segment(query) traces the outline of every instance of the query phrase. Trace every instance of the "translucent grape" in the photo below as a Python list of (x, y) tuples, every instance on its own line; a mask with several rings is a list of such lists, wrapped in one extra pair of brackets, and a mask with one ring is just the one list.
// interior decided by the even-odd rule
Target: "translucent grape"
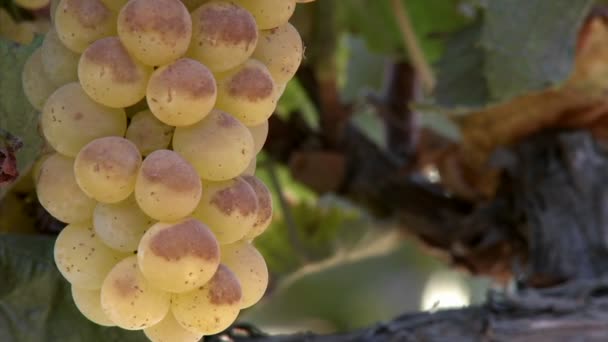
[(192, 332), (207, 335), (215, 334), (221, 332), (233, 323), (236, 319), (239, 313), (241, 304), (242, 292), (238, 279), (230, 269), (224, 265), (220, 265), (217, 271), (211, 280), (206, 284), (192, 291), (181, 294), (176, 294), (172, 296), (172, 303), (171, 308), (175, 318), (181, 326)]
[(252, 158), (251, 162), (250, 163), (247, 168), (243, 171), (241, 175), (254, 175), (256, 170), (257, 162), (257, 158)]
[(160, 121), (148, 110), (145, 110), (138, 113), (132, 117), (126, 132), (126, 138), (133, 142), (144, 156), (148, 155), (156, 150), (169, 148), (173, 134), (174, 128)]
[(56, 153), (46, 158), (41, 167), (37, 181), (37, 185), (36, 189), (39, 202), (52, 216), (61, 221), (67, 223), (82, 222), (89, 220), (92, 216), (95, 205), (95, 201), (87, 196), (80, 188), (77, 184), (74, 174), (73, 166), (74, 160)]
[(251, 230), (257, 218), (258, 205), (255, 193), (251, 186), (240, 177), (231, 180), (220, 182), (204, 182), (205, 190), (198, 206), (192, 214), (193, 217), (208, 225), (215, 235), (218, 240), (221, 244), (226, 244), (234, 242), (240, 239)]
[(42, 61), (42, 55), (40, 49), (36, 49), (28, 58), (24, 66), (22, 73), (22, 83), (25, 95), (32, 106), (38, 110), (42, 110), (45, 103), (48, 98), (57, 88), (53, 82), (47, 77), (44, 71)]
[(303, 54), (303, 44), (300, 36), (296, 28), (289, 23), (283, 25), (269, 30), (260, 31), (260, 38), (252, 57), (264, 63), (277, 84), (282, 84), (286, 83), (293, 78), (301, 62)]
[(94, 140), (85, 146), (78, 154), (75, 160), (74, 169), (76, 180), (81, 189), (89, 196), (100, 202), (107, 203), (115, 203), (124, 200), (133, 192), (137, 173), (141, 163), (141, 156), (135, 145), (127, 139), (119, 137), (102, 137)]
[(189, 58), (181, 58), (173, 63), (155, 70), (148, 84), (146, 94), (147, 102), (152, 113), (161, 121), (171, 126), (184, 126), (193, 124), (199, 121), (209, 113), (215, 104), (217, 93), (216, 83), (213, 75), (209, 69), (197, 61)]
[(193, 333), (183, 328), (176, 320), (171, 310), (162, 321), (151, 327), (144, 329), (144, 334), (153, 342), (197, 342), (201, 339), (203, 335), (199, 333)]
[(248, 126), (255, 126), (261, 124), (271, 116), (277, 104), (277, 96), (274, 82), (265, 65), (256, 60), (250, 59), (238, 67), (230, 71), (217, 76), (218, 94), (216, 107), (231, 114)]
[(65, 47), (59, 38), (55, 29), (51, 29), (47, 33), (40, 49), (41, 51), (43, 68), (45, 73), (52, 82), (58, 87), (68, 83), (78, 81), (77, 69), (80, 56), (76, 53)]
[(15, 4), (23, 8), (31, 10), (41, 9), (49, 4), (49, 0), (14, 0)]
[(72, 285), (71, 289), (72, 297), (77, 308), (87, 319), (99, 325), (106, 326), (116, 326), (106, 315), (101, 308), (100, 290), (90, 290), (76, 287)]
[(191, 39), (192, 31), (192, 23), (190, 15), (186, 7), (179, 0), (130, 0), (120, 11), (117, 24), (119, 37), (131, 54), (146, 65), (157, 66), (168, 64), (185, 54)]
[(202, 190), (201, 181), (195, 169), (185, 160), (175, 152), (168, 150), (158, 150), (145, 157), (137, 177), (135, 191), (135, 196), (139, 206), (149, 216), (160, 221), (174, 221), (183, 218), (191, 213), (196, 207), (200, 199)]
[(101, 1), (106, 7), (115, 12), (117, 12), (129, 1), (127, 0), (101, 0)]
[(271, 29), (286, 24), (291, 17), (296, 7), (296, 0), (231, 0), (242, 6), (252, 13), (260, 30)]
[(189, 291), (204, 284), (209, 281), (216, 271), (219, 264), (220, 254), (218, 242), (212, 232), (204, 224), (194, 219), (190, 218), (185, 220), (172, 223), (158, 223), (152, 226), (144, 235), (139, 245), (137, 254), (139, 267), (144, 276), (158, 288), (168, 292), (179, 293)]
[(272, 195), (264, 183), (256, 177), (252, 175), (246, 175), (241, 177), (251, 186), (255, 193), (258, 201), (258, 206), (257, 217), (251, 230), (246, 235), (245, 240), (251, 240), (260, 235), (266, 230), (272, 221), (273, 213)]
[(95, 101), (108, 107), (119, 108), (133, 105), (144, 98), (149, 77), (152, 72), (152, 68), (144, 65), (130, 56), (120, 41), (117, 37), (107, 37), (94, 42), (83, 52), (78, 65), (78, 77), (85, 92)]
[(173, 149), (192, 164), (202, 178), (209, 180), (224, 180), (232, 178), (243, 172), (254, 156), (254, 143), (251, 134), (246, 127), (233, 117), (221, 110), (214, 110), (206, 117), (194, 125), (176, 128), (173, 139)]
[(193, 35), (188, 55), (202, 63), (215, 72), (225, 71), (234, 68), (248, 59), (254, 51), (258, 38), (258, 31), (254, 17), (245, 9), (232, 3), (221, 1), (215, 1), (204, 4), (192, 12)]
[(236, 243), (222, 246), (221, 255), (221, 262), (229, 268), (237, 277), (241, 286), (242, 292), (242, 297), (241, 308), (247, 308), (257, 303), (263, 296), (267, 288), (269, 276), (267, 266), (263, 257), (259, 252), (251, 243), (243, 242)]
[(123, 260), (113, 267), (105, 279), (101, 288), (101, 305), (104, 312), (116, 325), (124, 329), (131, 330), (135, 330), (144, 329), (154, 325), (161, 321), (169, 311), (171, 298), (169, 294), (156, 288), (149, 282), (144, 277), (139, 270), (136, 256), (132, 256)]
[(116, 15), (111, 11), (99, 0), (61, 0), (54, 13), (54, 24), (59, 38), (67, 48), (77, 53), (81, 53), (93, 42), (101, 38), (114, 35), (116, 31)]
[(100, 289), (105, 278), (113, 267), (126, 255), (111, 249), (105, 245), (96, 235), (91, 224), (86, 223), (69, 224), (61, 231), (56, 240), (54, 248), (54, 259), (58, 269), (65, 278), (74, 286), (85, 289), (92, 290)]
[(268, 120), (267, 120), (262, 123), (258, 125), (248, 127), (252, 135), (254, 142), (254, 149), (256, 154), (261, 151), (267, 138), (269, 129)]
[(49, 144), (58, 152), (68, 156), (76, 156), (80, 149), (93, 140), (105, 136), (123, 136), (126, 129), (126, 116), (123, 109), (113, 109), (99, 104), (91, 100), (82, 89), (79, 83), (74, 82), (64, 85), (53, 93), (48, 99), (43, 109), (41, 120), (42, 131)]

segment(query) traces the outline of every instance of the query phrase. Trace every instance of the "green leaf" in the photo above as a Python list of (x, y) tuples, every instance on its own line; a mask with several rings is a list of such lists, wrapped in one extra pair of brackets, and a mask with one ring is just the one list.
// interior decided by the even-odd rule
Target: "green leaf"
[(73, 303), (69, 284), (58, 272), (53, 261), (53, 250), (54, 238), (46, 236), (32, 236), (5, 234), (0, 234), (0, 273), (3, 279), (0, 283), (0, 341), (39, 342), (80, 342), (84, 341), (125, 342), (143, 342), (147, 340), (141, 332), (126, 331), (116, 328), (101, 327), (89, 321), (80, 314)]

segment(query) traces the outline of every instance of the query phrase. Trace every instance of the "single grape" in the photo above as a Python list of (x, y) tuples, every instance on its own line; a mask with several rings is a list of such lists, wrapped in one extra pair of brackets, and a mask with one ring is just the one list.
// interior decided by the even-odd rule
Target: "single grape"
[(260, 32), (260, 38), (252, 57), (264, 63), (277, 84), (283, 84), (292, 79), (300, 65), (303, 54), (303, 44), (300, 36), (296, 28), (288, 22), (283, 25), (272, 29), (266, 30)]
[(85, 146), (78, 154), (75, 159), (74, 170), (77, 182), (81, 189), (89, 196), (102, 203), (115, 203), (124, 200), (133, 192), (137, 173), (141, 163), (141, 156), (135, 145), (125, 138), (111, 136), (96, 139)]
[(142, 155), (146, 156), (156, 150), (167, 149), (170, 145), (173, 134), (174, 128), (160, 121), (148, 110), (137, 112), (131, 119), (125, 137), (135, 144), (140, 151)]
[(241, 174), (241, 176), (244, 175), (254, 175), (256, 170), (257, 162), (257, 158), (253, 157), (249, 165)]
[(281, 97), (285, 91), (287, 86), (287, 83), (278, 83), (280, 84), (275, 84), (275, 92), (277, 99)]
[(246, 61), (254, 51), (258, 38), (258, 31), (254, 17), (245, 9), (232, 3), (221, 1), (213, 1), (202, 5), (192, 12), (193, 35), (188, 55), (202, 63), (215, 72), (225, 71), (233, 68)]
[(220, 110), (214, 110), (206, 117), (194, 125), (176, 128), (173, 139), (173, 148), (194, 166), (201, 178), (209, 180), (225, 180), (235, 177), (244, 171), (254, 156), (254, 145), (253, 138), (247, 128), (232, 116)]
[(144, 235), (139, 244), (137, 254), (139, 267), (146, 279), (162, 290), (174, 293), (180, 293), (189, 291), (204, 284), (209, 281), (216, 271), (219, 264), (220, 252), (218, 243), (212, 232), (204, 224), (194, 219), (190, 218), (185, 220), (171, 223), (158, 223), (152, 226)]
[(69, 223), (84, 222), (89, 220), (92, 216), (95, 205), (95, 201), (87, 196), (80, 188), (76, 181), (73, 168), (74, 160), (68, 157), (55, 153), (46, 158), (41, 166), (39, 175), (36, 184), (37, 195), (40, 203), (53, 217), (63, 222)]
[(115, 325), (102, 310), (101, 306), (100, 289), (93, 290), (85, 289), (74, 286), (71, 286), (72, 297), (77, 308), (87, 319), (101, 326), (115, 326)]
[(99, 39), (105, 37), (115, 35), (116, 29), (115, 25), (116, 21), (116, 14), (111, 11), (99, 0), (61, 0), (54, 13), (54, 25), (59, 38), (67, 48), (77, 53), (82, 53), (90, 44)]
[(50, 0), (14, 0), (15, 4), (16, 4), (20, 7), (30, 10), (35, 10), (40, 9), (47, 6), (48, 5)]
[(261, 151), (267, 138), (269, 129), (268, 120), (267, 120), (262, 123), (258, 125), (248, 127), (252, 135), (254, 142), (254, 149), (256, 154)]
[(55, 13), (58, 6), (60, 2), (60, 0), (50, 0), (50, 14), (51, 22), (54, 24)]
[(184, 55), (188, 48), (192, 33), (192, 23), (190, 15), (186, 7), (178, 0), (130, 0), (120, 11), (117, 24), (119, 37), (131, 54), (146, 65), (155, 66), (165, 65)]
[(88, 223), (69, 224), (59, 233), (54, 246), (54, 260), (61, 274), (74, 286), (85, 289), (92, 290), (100, 289), (105, 278), (113, 267), (127, 255), (107, 247), (96, 235), (92, 226)]
[(120, 41), (117, 37), (108, 37), (96, 41), (89, 46), (83, 53), (78, 64), (78, 77), (85, 92), (95, 101), (108, 107), (117, 108), (130, 106), (135, 104), (145, 97), (147, 83), (153, 68), (144, 65), (130, 56)]
[(153, 284), (146, 280), (139, 270), (136, 256), (131, 256), (121, 261), (113, 267), (103, 282), (101, 289), (101, 305), (104, 312), (116, 325), (124, 329), (131, 330), (138, 330), (150, 327), (161, 321), (169, 311), (171, 298), (170, 294), (160, 290), (153, 286)]
[(123, 109), (113, 109), (99, 104), (91, 100), (83, 90), (79, 83), (74, 82), (65, 85), (55, 91), (48, 99), (43, 109), (41, 120), (42, 131), (49, 144), (58, 152), (68, 156), (76, 156), (80, 149), (93, 140), (105, 136), (123, 136), (126, 129), (126, 116)]
[(181, 294), (174, 294), (172, 297), (172, 303), (171, 308), (175, 318), (182, 327), (192, 332), (207, 335), (219, 333), (231, 325), (236, 319), (240, 311), (242, 296), (241, 288), (238, 279), (232, 271), (227, 267), (220, 264), (215, 274), (208, 283), (192, 291)]
[(271, 116), (277, 104), (277, 96), (274, 82), (266, 66), (257, 60), (249, 59), (239, 67), (217, 76), (218, 94), (216, 107), (231, 114), (248, 126), (255, 126), (261, 124)]
[(259, 252), (251, 243), (243, 242), (236, 243), (222, 246), (222, 251), (221, 262), (229, 268), (237, 277), (241, 286), (242, 294), (241, 308), (245, 308), (250, 307), (257, 303), (263, 296), (267, 288), (269, 276), (267, 266), (263, 257)]
[(57, 88), (55, 84), (48, 78), (44, 71), (42, 61), (42, 54), (40, 49), (37, 49), (29, 56), (24, 66), (22, 73), (22, 84), (24, 92), (30, 104), (37, 110), (41, 110), (49, 97)]
[(251, 240), (262, 234), (268, 227), (272, 221), (273, 213), (273, 209), (272, 196), (269, 190), (261, 180), (252, 175), (246, 175), (241, 177), (251, 186), (255, 193), (258, 201), (258, 206), (257, 217), (251, 230), (246, 234), (245, 239), (247, 240)]
[(191, 125), (203, 119), (211, 110), (215, 103), (217, 95), (216, 83), (213, 75), (207, 67), (195, 60), (187, 58), (181, 58), (171, 64), (161, 67), (154, 71), (147, 86), (146, 97), (151, 112), (160, 120), (168, 125), (177, 126)]
[(101, 1), (106, 7), (115, 12), (117, 12), (129, 1), (127, 0), (101, 0)]
[(296, 7), (296, 0), (231, 0), (247, 9), (254, 16), (259, 29), (262, 30), (271, 29), (286, 24), (291, 17)]
[(135, 191), (135, 197), (142, 211), (151, 217), (160, 221), (174, 221), (186, 217), (195, 209), (200, 199), (202, 190), (201, 180), (193, 167), (185, 160), (175, 152), (168, 150), (157, 150), (145, 158), (137, 176)]
[(257, 199), (254, 190), (246, 181), (240, 177), (231, 180), (220, 182), (204, 182), (205, 190), (198, 206), (192, 214), (193, 217), (208, 225), (215, 235), (220, 244), (227, 244), (232, 243), (240, 239), (251, 230), (257, 218), (258, 206)]
[(171, 310), (162, 321), (151, 327), (144, 329), (144, 333), (148, 339), (149, 339), (153, 342), (198, 342), (203, 336), (202, 334), (190, 332), (182, 327), (176, 320)]
[(53, 28), (48, 31), (40, 48), (42, 57), (42, 62), (45, 73), (52, 82), (58, 87), (68, 83), (78, 81), (77, 68), (80, 55), (65, 47), (59, 38), (55, 29)]
[(52, 155), (55, 153), (43, 153), (33, 164), (31, 173), (33, 182), (37, 185), (38, 181), (42, 168), (43, 163)]

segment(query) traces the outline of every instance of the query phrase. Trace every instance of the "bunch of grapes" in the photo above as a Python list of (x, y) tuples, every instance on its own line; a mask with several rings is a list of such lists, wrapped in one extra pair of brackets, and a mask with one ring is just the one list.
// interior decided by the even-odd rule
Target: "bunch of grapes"
[(233, 323), (241, 310), (255, 304), (264, 294), (269, 279), (265, 261), (251, 242), (267, 228), (272, 218), (271, 196), (265, 184), (254, 176), (256, 156), (267, 138), (268, 122), (287, 83), (293, 77), (302, 59), (303, 47), (299, 33), (288, 21), (294, 10), (297, 0), (128, 0), (63, 0), (52, 3), (53, 27), (38, 50), (27, 60), (22, 77), (24, 89), (32, 105), (42, 111), (40, 129), (54, 153), (42, 158), (35, 172), (38, 199), (50, 214), (67, 225), (57, 238), (54, 254), (57, 267), (72, 286), (73, 299), (83, 315), (97, 324), (143, 331), (153, 341), (197, 341), (204, 335), (219, 333)]

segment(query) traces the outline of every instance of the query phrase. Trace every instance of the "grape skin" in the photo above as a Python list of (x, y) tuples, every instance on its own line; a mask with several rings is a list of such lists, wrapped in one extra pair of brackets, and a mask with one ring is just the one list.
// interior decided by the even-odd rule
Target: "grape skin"
[(252, 188), (255, 192), (258, 203), (258, 210), (256, 219), (251, 230), (246, 235), (245, 240), (252, 240), (263, 233), (268, 227), (272, 221), (273, 215), (273, 209), (272, 196), (269, 190), (263, 182), (253, 175), (246, 175), (241, 178), (246, 181)]
[(100, 290), (91, 290), (80, 288), (75, 286), (71, 286), (72, 297), (77, 308), (86, 318), (95, 323), (102, 326), (116, 326), (107, 316), (103, 311), (101, 307)]
[(61, 0), (54, 12), (54, 20), (55, 28), (60, 39), (67, 48), (77, 53), (82, 53), (90, 44), (99, 39), (114, 35), (116, 31), (116, 15), (111, 11), (99, 0)]
[(245, 242), (238, 242), (236, 243), (222, 246), (222, 253), (221, 262), (229, 268), (237, 277), (241, 286), (242, 292), (242, 298), (241, 307), (242, 309), (250, 307), (257, 303), (263, 296), (268, 285), (269, 274), (264, 258), (252, 244)]
[(246, 169), (241, 173), (241, 176), (248, 175), (254, 175), (256, 171), (257, 163), (257, 158), (252, 158), (251, 162), (250, 163)]
[(277, 84), (284, 84), (293, 78), (301, 62), (303, 54), (303, 44), (300, 36), (296, 28), (289, 23), (283, 25), (269, 30), (260, 31), (260, 38), (252, 57), (264, 63)]
[(153, 342), (198, 342), (203, 336), (202, 334), (190, 332), (182, 327), (176, 320), (171, 310), (162, 321), (151, 327), (144, 329), (144, 333), (148, 339), (149, 339)]
[(269, 124), (267, 120), (262, 123), (258, 125), (254, 126), (249, 126), (248, 128), (252, 135), (254, 142), (254, 149), (256, 154), (261, 151), (267, 138), (269, 129)]
[(42, 54), (40, 49), (36, 49), (28, 58), (24, 66), (22, 73), (22, 83), (24, 92), (30, 104), (37, 110), (42, 110), (44, 105), (48, 98), (57, 88), (55, 84), (47, 77), (44, 71), (42, 61)]
[(167, 149), (171, 142), (173, 135), (174, 128), (160, 121), (149, 110), (145, 110), (139, 112), (132, 117), (126, 132), (126, 138), (133, 142), (145, 157), (156, 150)]
[(49, 0), (14, 0), (15, 4), (23, 8), (31, 10), (41, 9), (49, 4)]
[(40, 48), (41, 52), (44, 71), (48, 78), (52, 82), (58, 87), (68, 83), (78, 81), (78, 76), (77, 71), (80, 55), (72, 51), (65, 47), (59, 38), (55, 29), (53, 28), (48, 31)]
[(295, 10), (296, 5), (295, 0), (231, 0), (234, 2), (242, 6), (252, 13), (260, 30), (265, 30), (274, 28), (283, 25), (288, 22)]

